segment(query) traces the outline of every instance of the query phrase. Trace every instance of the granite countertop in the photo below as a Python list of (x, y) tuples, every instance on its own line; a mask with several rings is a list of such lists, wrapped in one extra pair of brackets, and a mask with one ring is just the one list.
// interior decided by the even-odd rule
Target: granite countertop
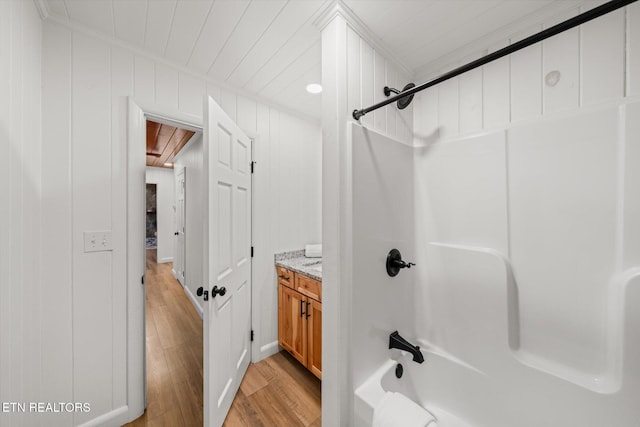
[(301, 274), (303, 274), (317, 280), (322, 281), (322, 258), (308, 258), (304, 256), (305, 250), (296, 250), (298, 251), (293, 251), (275, 254), (275, 264)]

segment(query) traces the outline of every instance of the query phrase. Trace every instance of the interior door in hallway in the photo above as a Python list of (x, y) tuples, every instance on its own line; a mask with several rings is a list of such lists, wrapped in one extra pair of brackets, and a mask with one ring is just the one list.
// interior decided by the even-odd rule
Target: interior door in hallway
[(185, 259), (186, 251), (185, 219), (186, 209), (186, 167), (174, 169), (175, 179), (176, 205), (175, 209), (176, 221), (175, 242), (174, 275), (184, 288), (185, 284), (185, 267), (186, 263)]
[(250, 361), (251, 299), (251, 176), (250, 172), (251, 152), (251, 141), (217, 104), (211, 97), (206, 97), (204, 112), (204, 143), (205, 195), (205, 231), (204, 278), (205, 288), (208, 292), (208, 300), (204, 302), (204, 408), (205, 426), (214, 427), (222, 426)]

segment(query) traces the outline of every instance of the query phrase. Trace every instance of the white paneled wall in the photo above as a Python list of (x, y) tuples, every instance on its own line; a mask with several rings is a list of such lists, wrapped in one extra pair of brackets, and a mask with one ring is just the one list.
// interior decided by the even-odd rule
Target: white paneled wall
[[(74, 415), (73, 424), (81, 424), (105, 415), (102, 422), (122, 422), (126, 409), (126, 128), (126, 97), (131, 96), (146, 110), (193, 122), (201, 122), (203, 96), (208, 93), (255, 139), (254, 158), (257, 162), (254, 178), (254, 299), (262, 313), (254, 326), (263, 357), (277, 350), (277, 307), (273, 252), (303, 248), (304, 243), (320, 241), (321, 132), (317, 124), (238, 95), (232, 90), (123, 47), (68, 28), (48, 20), (44, 25), (43, 87), (44, 143), (48, 155), (42, 158), (42, 180), (48, 188), (43, 197), (52, 207), (42, 239), (44, 247), (55, 248), (55, 264), (48, 263), (47, 293), (53, 294), (58, 305), (46, 310), (46, 328), (55, 331), (55, 340), (45, 337), (46, 369), (60, 381), (47, 383), (47, 397), (57, 401), (92, 401), (92, 413)], [(82, 231), (112, 229), (114, 250), (110, 252), (83, 253)], [(60, 425), (71, 425), (70, 419), (56, 418)]]
[(261, 357), (277, 352), (277, 314), (275, 310), (277, 306), (277, 288), (271, 285), (276, 282), (273, 253), (305, 248), (305, 244), (322, 242), (321, 224), (322, 158), (320, 133), (318, 128), (296, 118), (260, 104), (254, 105), (255, 116), (251, 121), (255, 123), (257, 136), (253, 148), (253, 158), (256, 163), (253, 184), (253, 221), (252, 236), (255, 250), (252, 270), (253, 284), (253, 304), (264, 308), (259, 321), (254, 321), (254, 327), (259, 341)]
[(172, 262), (174, 257), (174, 233), (176, 229), (175, 223), (174, 170), (166, 168), (154, 167), (147, 166), (146, 171), (146, 184), (156, 184), (157, 222), (157, 262), (160, 263)]
[[(411, 81), (409, 74), (386, 57), (349, 25), (347, 25), (347, 107), (349, 114), (355, 109), (365, 108), (386, 99), (383, 89), (387, 86), (400, 90)], [(394, 103), (368, 114), (361, 118), (360, 122), (364, 125), (386, 135), (405, 142), (411, 142), (412, 136), (413, 120), (412, 105), (400, 111)]]
[[(41, 215), (43, 205), (51, 209), (50, 201), (42, 197), (43, 193), (52, 183), (42, 183), (41, 165), (43, 154), (41, 131), (41, 81), (42, 25), (34, 2), (11, 0), (0, 2), (0, 148), (5, 155), (4, 164), (0, 172), (0, 193), (4, 199), (0, 203), (0, 310), (0, 402), (39, 401), (57, 373), (45, 379), (42, 375), (43, 369), (47, 369), (47, 362), (41, 365), (41, 356), (47, 351), (40, 346), (42, 333), (57, 333), (41, 323), (51, 311), (49, 296), (56, 299), (49, 288), (41, 286), (44, 273), (40, 269), (41, 259), (49, 268), (56, 248), (48, 247), (40, 249), (40, 230), (48, 225), (48, 218)], [(37, 414), (1, 413), (0, 426), (38, 425)], [(57, 216), (57, 211), (51, 210), (51, 216)]]
[[(640, 4), (636, 3), (602, 17), (443, 83), (416, 95), (414, 113), (415, 134), (414, 144), (423, 145), (439, 139), (449, 139), (498, 128), (526, 120), (533, 120), (549, 114), (565, 112), (606, 102), (615, 102), (626, 96), (639, 96), (640, 54)], [(546, 28), (589, 8), (585, 6), (553, 21), (530, 29), (527, 34)], [(496, 50), (504, 45), (492, 46), (489, 51)]]

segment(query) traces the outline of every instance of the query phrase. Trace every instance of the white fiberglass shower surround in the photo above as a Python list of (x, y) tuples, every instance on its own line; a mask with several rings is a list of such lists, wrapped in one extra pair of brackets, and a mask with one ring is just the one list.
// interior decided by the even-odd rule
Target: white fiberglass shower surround
[[(371, 426), (374, 410), (386, 392), (400, 392), (436, 416), (438, 427), (592, 427), (601, 426), (634, 427), (640, 425), (640, 258), (640, 122), (640, 100), (635, 73), (622, 73), (619, 96), (601, 97), (590, 89), (589, 63), (582, 62), (579, 100), (564, 109), (545, 104), (544, 113), (519, 119), (515, 99), (510, 99), (510, 120), (470, 132), (447, 133), (447, 104), (452, 97), (462, 99), (463, 84), (415, 96), (413, 145), (351, 122), (348, 126), (345, 152), (349, 233), (340, 239), (351, 262), (347, 297), (350, 302), (350, 386), (353, 393), (352, 426)], [(414, 363), (410, 354), (389, 348), (389, 334), (395, 330), (421, 349), (425, 363)], [(404, 259), (417, 265), (390, 278), (384, 267), (388, 251), (398, 248)], [(638, 46), (621, 50), (628, 64), (638, 61)], [(575, 61), (589, 61), (588, 40), (582, 33), (581, 55)], [(634, 23), (640, 23), (638, 4), (626, 12)], [(617, 16), (601, 26), (615, 33)], [(489, 121), (492, 106), (484, 100), (484, 122)], [(398, 362), (404, 366), (404, 375), (398, 379), (394, 374)], [(487, 90), (488, 72), (478, 80)], [(511, 62), (511, 83), (518, 77)], [(548, 97), (556, 96), (542, 87)], [(488, 89), (482, 96), (494, 96)]]
[[(640, 173), (630, 166), (640, 161), (640, 101), (531, 123), (499, 131), (413, 148), (357, 125), (352, 125), (353, 187), (353, 242), (353, 260), (352, 317), (356, 425), (370, 425), (375, 405), (386, 391), (399, 391), (426, 408), (439, 420), (439, 427), (635, 426), (640, 424), (640, 408), (634, 402), (640, 394), (640, 315), (640, 239)], [(421, 349), (426, 362), (418, 364), (400, 350), (387, 350), (389, 333), (397, 330)], [(400, 248), (404, 258), (418, 264), (391, 279), (385, 272), (385, 257), (390, 248)], [(393, 375), (398, 361), (406, 370), (401, 380)]]

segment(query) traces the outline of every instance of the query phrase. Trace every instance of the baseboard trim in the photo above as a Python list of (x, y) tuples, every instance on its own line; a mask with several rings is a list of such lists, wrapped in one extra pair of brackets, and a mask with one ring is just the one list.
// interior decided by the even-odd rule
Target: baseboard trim
[(279, 352), (279, 345), (277, 340), (260, 347), (260, 360), (264, 359), (273, 355)]
[(184, 286), (183, 288), (189, 299), (200, 316), (202, 319), (203, 317), (203, 309), (200, 305), (199, 301), (192, 293), (188, 286)]
[(133, 419), (129, 419), (129, 406), (123, 406), (109, 412), (95, 418), (80, 425), (79, 427), (118, 427), (130, 421), (133, 421)]
[(167, 257), (163, 258), (159, 258), (157, 261), (158, 264), (162, 263), (166, 263), (173, 262), (173, 257)]

